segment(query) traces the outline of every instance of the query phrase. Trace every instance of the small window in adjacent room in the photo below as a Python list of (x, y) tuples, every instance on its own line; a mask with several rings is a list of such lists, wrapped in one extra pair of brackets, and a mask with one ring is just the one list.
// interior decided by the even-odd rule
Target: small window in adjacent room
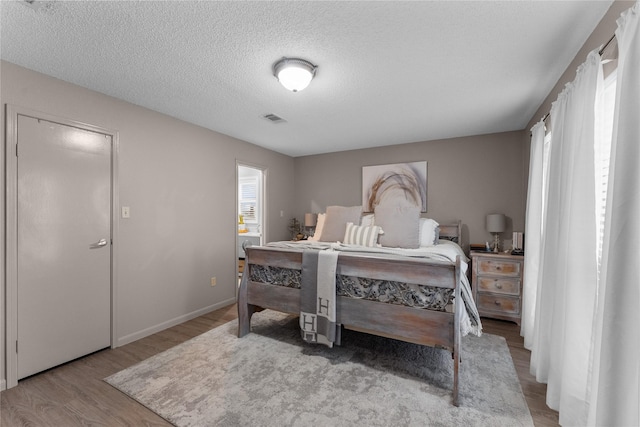
[(259, 216), (258, 213), (258, 180), (254, 178), (244, 179), (239, 182), (239, 212), (243, 217), (245, 223), (250, 224), (258, 223)]

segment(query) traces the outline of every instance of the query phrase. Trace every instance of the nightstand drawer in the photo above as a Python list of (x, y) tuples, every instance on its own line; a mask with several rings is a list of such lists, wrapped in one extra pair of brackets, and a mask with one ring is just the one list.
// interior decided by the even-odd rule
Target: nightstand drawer
[(516, 315), (520, 313), (520, 299), (517, 297), (512, 297), (495, 295), (477, 294), (477, 305), (479, 310), (482, 311), (494, 312), (508, 314), (512, 314)]
[(482, 258), (478, 258), (477, 271), (478, 274), (487, 274), (508, 276), (519, 277), (521, 273), (521, 263), (517, 261), (505, 260)]
[(520, 291), (520, 280), (517, 278), (489, 277), (478, 276), (477, 280), (478, 284), (478, 292), (488, 292), (513, 295), (519, 295)]

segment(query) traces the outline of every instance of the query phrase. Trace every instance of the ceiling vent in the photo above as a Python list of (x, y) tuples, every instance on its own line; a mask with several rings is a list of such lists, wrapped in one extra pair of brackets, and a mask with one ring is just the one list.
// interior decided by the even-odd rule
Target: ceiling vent
[(53, 13), (55, 7), (54, 2), (55, 1), (22, 0), (19, 3), (24, 5), (34, 10), (44, 13)]
[(274, 114), (267, 114), (262, 117), (272, 122), (273, 123), (281, 123), (286, 122), (286, 120)]

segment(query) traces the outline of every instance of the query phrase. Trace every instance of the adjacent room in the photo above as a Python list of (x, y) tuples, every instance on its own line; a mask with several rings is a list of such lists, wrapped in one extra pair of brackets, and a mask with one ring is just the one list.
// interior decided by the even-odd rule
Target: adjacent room
[(633, 254), (640, 241), (640, 1), (120, 1), (12, 0), (0, 2), (0, 64), (2, 228), (0, 291), (0, 424), (4, 426), (147, 425), (205, 426), (268, 425), (640, 426), (640, 289)]

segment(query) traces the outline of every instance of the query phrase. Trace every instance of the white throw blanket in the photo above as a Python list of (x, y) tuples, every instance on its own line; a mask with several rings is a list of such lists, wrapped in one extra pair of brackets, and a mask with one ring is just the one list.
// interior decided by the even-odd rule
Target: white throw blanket
[(340, 325), (336, 325), (336, 276), (337, 262), (339, 253), (331, 250), (305, 250), (303, 254), (302, 269), (300, 327), (303, 339), (308, 342), (324, 344), (331, 348), (334, 342), (339, 343), (339, 336)]

